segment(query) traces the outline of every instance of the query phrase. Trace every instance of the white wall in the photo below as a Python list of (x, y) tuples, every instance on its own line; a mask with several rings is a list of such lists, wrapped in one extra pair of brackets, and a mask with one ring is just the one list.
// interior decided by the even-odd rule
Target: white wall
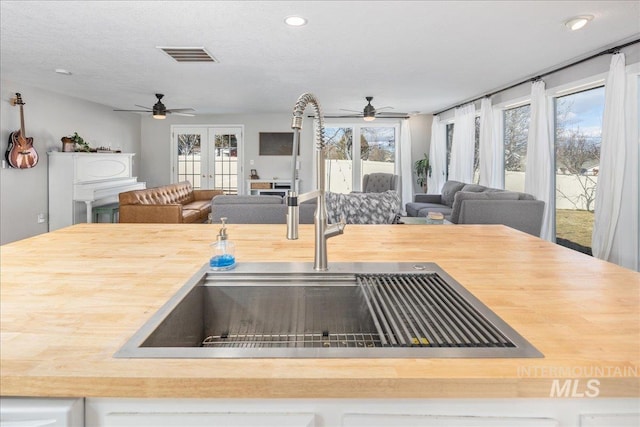
[(24, 112), (26, 136), (33, 137), (36, 150), (39, 156), (39, 163), (33, 169), (13, 169), (8, 167), (0, 169), (0, 245), (46, 232), (48, 228), (47, 222), (38, 224), (37, 220), (38, 214), (43, 213), (48, 217), (48, 160), (47, 151), (61, 150), (62, 144), (59, 138), (77, 132), (93, 147), (110, 145), (113, 149), (118, 148), (125, 152), (134, 152), (134, 175), (140, 169), (135, 166), (143, 163), (140, 154), (140, 118), (133, 114), (112, 112), (112, 108), (98, 104), (40, 89), (19, 85), (3, 80), (0, 91), (0, 121), (1, 139), (0, 148), (4, 157), (10, 133), (20, 128), (19, 108), (10, 105), (10, 100), (17, 92), (21, 93), (24, 103)]
[(433, 115), (417, 115), (411, 117), (409, 120), (412, 143), (412, 175), (413, 193), (422, 193), (423, 189), (417, 185), (417, 177), (413, 169), (413, 164), (418, 160), (423, 158), (425, 154), (429, 155), (430, 146), (431, 128), (433, 119)]

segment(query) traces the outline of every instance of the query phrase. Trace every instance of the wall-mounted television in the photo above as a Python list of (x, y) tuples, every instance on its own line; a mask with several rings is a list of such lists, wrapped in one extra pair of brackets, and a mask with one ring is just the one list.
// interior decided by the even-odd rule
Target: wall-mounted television
[[(259, 132), (259, 155), (291, 156), (293, 148), (293, 132)], [(300, 147), (298, 146), (297, 154), (300, 155)]]

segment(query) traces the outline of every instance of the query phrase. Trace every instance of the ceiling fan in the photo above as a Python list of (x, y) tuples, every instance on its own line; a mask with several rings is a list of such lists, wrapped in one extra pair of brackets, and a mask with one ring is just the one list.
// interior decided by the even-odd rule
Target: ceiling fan
[(368, 101), (362, 112), (353, 110), (341, 109), (341, 111), (346, 111), (355, 113), (359, 113), (355, 115), (344, 115), (328, 116), (333, 118), (354, 117), (362, 117), (366, 121), (372, 121), (376, 118), (405, 118), (409, 116), (407, 113), (387, 112), (382, 112), (381, 110), (389, 109), (393, 109), (393, 107), (387, 106), (376, 109), (371, 103), (373, 96), (368, 96), (364, 98)]
[(114, 109), (114, 111), (131, 112), (145, 112), (152, 113), (153, 118), (158, 119), (165, 119), (167, 114), (174, 114), (176, 115), (193, 117), (195, 114), (185, 113), (188, 111), (196, 111), (192, 108), (167, 109), (161, 100), (164, 95), (162, 94), (155, 94), (158, 100), (155, 105), (151, 108), (144, 106), (138, 105), (136, 104), (137, 107), (144, 108), (144, 110), (134, 110)]

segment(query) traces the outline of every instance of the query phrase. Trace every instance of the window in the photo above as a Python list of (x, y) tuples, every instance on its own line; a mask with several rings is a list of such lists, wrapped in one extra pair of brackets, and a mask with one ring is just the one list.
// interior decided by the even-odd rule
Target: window
[(448, 181), (449, 175), (450, 163), (453, 138), (454, 130), (454, 123), (450, 123), (446, 125), (446, 148), (447, 152), (446, 159), (446, 178)]
[(361, 127), (360, 146), (360, 158), (362, 163), (360, 181), (362, 183), (362, 178), (365, 174), (378, 173), (386, 173), (395, 174), (396, 142), (396, 129), (393, 127)]
[(326, 147), (326, 191), (341, 193), (347, 193), (353, 191), (353, 164), (352, 160), (353, 146), (353, 128), (349, 127), (325, 127), (324, 132)]
[(599, 87), (564, 96), (555, 99), (555, 156), (556, 186), (556, 243), (591, 255), (591, 242), (594, 219), (594, 206), (599, 167), (604, 101), (604, 87)]
[(220, 127), (216, 126), (190, 127), (176, 125), (172, 126), (173, 144), (173, 182), (189, 181), (195, 189), (218, 189), (223, 190), (225, 194), (238, 194), (238, 189), (240, 177), (238, 165), (242, 138), (242, 127)]
[(238, 194), (238, 135), (232, 131), (218, 131), (213, 135), (215, 149), (214, 158), (215, 166), (213, 169), (213, 175), (214, 179), (213, 188), (223, 190), (225, 194)]
[[(326, 151), (326, 191), (344, 193), (361, 190), (362, 177), (366, 174), (379, 172), (395, 174), (396, 142), (399, 127), (392, 125), (367, 126), (361, 125), (335, 126), (328, 125), (324, 129), (325, 142), (327, 146)], [(354, 140), (360, 142), (354, 145)], [(353, 161), (359, 159), (358, 163)]]
[(480, 162), (479, 155), (480, 121), (480, 116), (475, 116), (475, 141), (474, 148), (473, 179), (473, 183), (479, 184), (480, 176)]
[(177, 133), (177, 148), (178, 152), (177, 161), (177, 182), (190, 181), (194, 188), (201, 188), (201, 181), (200, 177), (201, 165), (201, 133)]
[(527, 142), (530, 117), (530, 106), (529, 104), (509, 109), (503, 111), (504, 127), (504, 151), (505, 189), (515, 191), (523, 192), (524, 188), (526, 168)]

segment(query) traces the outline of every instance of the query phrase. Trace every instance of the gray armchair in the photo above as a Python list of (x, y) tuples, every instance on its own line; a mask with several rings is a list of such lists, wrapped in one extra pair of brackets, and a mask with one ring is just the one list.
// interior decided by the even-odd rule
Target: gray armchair
[(385, 173), (374, 173), (370, 174), (363, 175), (362, 192), (367, 193), (380, 193), (385, 192), (391, 190), (397, 191), (398, 183), (398, 176), (393, 174)]

